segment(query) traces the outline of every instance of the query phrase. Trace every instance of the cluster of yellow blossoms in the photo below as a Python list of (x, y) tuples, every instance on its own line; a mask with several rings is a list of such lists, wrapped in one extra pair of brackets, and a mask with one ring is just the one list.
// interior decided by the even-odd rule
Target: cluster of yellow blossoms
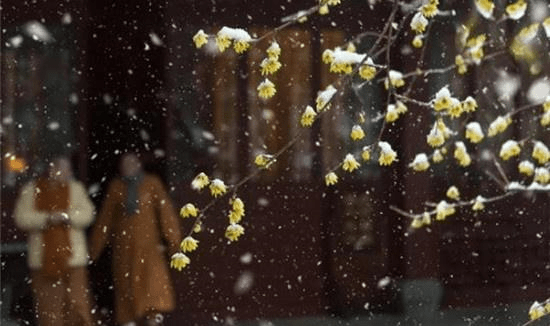
[(538, 168), (535, 164), (528, 160), (521, 161), (518, 165), (518, 171), (522, 174), (529, 177), (533, 176), (533, 182), (544, 185), (550, 183), (550, 171), (546, 165), (550, 160), (550, 151), (544, 143), (540, 141), (534, 141), (533, 149), (531, 155), (531, 156), (536, 162), (539, 165)]
[(326, 64), (330, 64), (330, 72), (346, 74), (351, 74), (355, 65), (360, 65), (358, 71), (361, 78), (368, 81), (372, 80), (376, 74), (376, 68), (372, 59), (364, 54), (360, 54), (356, 53), (356, 47), (351, 42), (345, 51), (339, 48), (333, 50), (327, 49), (322, 53), (322, 61)]
[(426, 138), (428, 145), (434, 148), (442, 146), (445, 142), (448, 139), (455, 133), (447, 127), (442, 118), (439, 118), (434, 124), (432, 128)]
[(536, 301), (532, 304), (529, 310), (529, 316), (531, 320), (534, 320), (544, 316), (550, 314), (550, 299), (547, 299), (547, 300), (541, 303), (540, 303)]
[(451, 96), (451, 94), (447, 86), (445, 86), (436, 93), (432, 105), (433, 109), (437, 112), (446, 112), (450, 117), (454, 118), (458, 118), (464, 113), (468, 113), (475, 112), (478, 106), (477, 102), (473, 97), (469, 96), (461, 102), (456, 98)]
[(445, 200), (441, 200), (436, 206), (435, 210), (429, 212), (427, 211), (412, 217), (411, 227), (416, 229), (431, 224), (431, 215), (435, 215), (435, 219), (438, 221), (444, 221), (449, 216), (456, 212), (456, 206), (466, 204), (471, 206), (472, 211), (479, 211), (484, 209), (487, 199), (479, 195), (475, 199), (464, 202), (460, 202), (460, 190), (454, 185), (448, 188), (445, 196), (453, 202), (448, 202)]
[(394, 70), (390, 70), (388, 74), (388, 77), (384, 80), (384, 84), (386, 89), (389, 89), (390, 87), (395, 88), (403, 87), (405, 84), (404, 78), (402, 73), (398, 71)]
[(429, 160), (427, 155), (425, 153), (421, 153), (416, 155), (414, 159), (409, 165), (414, 171), (426, 171), (430, 166)]
[[(225, 26), (217, 32), (215, 39), (217, 47), (220, 52), (223, 52), (233, 44), (234, 52), (241, 54), (248, 50), (253, 39), (247, 31), (239, 28), (232, 28)], [(279, 45), (276, 41), (273, 41), (266, 51), (267, 57), (260, 64), (261, 75), (271, 75), (278, 71), (282, 66), (279, 60), (281, 49)], [(266, 78), (257, 87), (258, 94), (261, 98), (268, 99), (274, 96), (276, 92), (275, 84)], [(209, 36), (201, 29), (193, 36), (193, 40), (197, 48), (200, 48), (207, 44)]]
[(329, 6), (335, 6), (340, 4), (342, 2), (339, 0), (320, 0), (319, 3), (319, 7), (318, 11), (320, 15), (325, 15), (329, 13)]
[[(236, 241), (244, 232), (244, 228), (238, 224), (241, 220), (245, 213), (244, 204), (240, 198), (234, 196), (229, 202), (230, 208), (228, 216), (229, 224), (225, 231), (225, 237), (230, 241)], [(189, 234), (181, 241), (180, 246), (181, 251), (172, 255), (170, 265), (171, 267), (180, 271), (188, 265), (191, 261), (187, 254), (194, 251), (198, 248), (199, 242)], [(197, 191), (200, 191), (208, 187), (211, 195), (216, 198), (227, 193), (227, 187), (223, 181), (219, 179), (215, 179), (211, 180), (205, 173), (201, 172), (191, 181), (191, 188)], [(193, 229), (193, 233), (198, 233), (202, 230), (200, 218), (199, 209), (192, 203), (186, 203), (180, 210), (180, 216), (185, 219), (188, 218), (195, 218)]]
[(547, 127), (550, 126), (550, 96), (548, 96), (543, 104), (543, 113), (541, 117), (540, 122), (543, 127)]
[[(253, 39), (245, 30), (237, 28), (232, 28), (224, 26), (223, 28), (219, 30), (215, 38), (217, 47), (220, 52), (223, 52), (233, 44), (235, 52), (239, 53), (243, 53), (250, 47), (250, 43)], [(209, 35), (207, 34), (201, 29), (193, 37), (193, 41), (196, 47), (200, 48), (207, 44), (208, 42)]]
[[(263, 75), (271, 75), (278, 71), (282, 66), (279, 59), (281, 53), (281, 49), (279, 45), (276, 41), (273, 41), (266, 51), (267, 57), (260, 63), (261, 73)], [(264, 99), (268, 99), (274, 96), (276, 92), (275, 85), (268, 78), (264, 78), (266, 79), (257, 87), (258, 95)]]
[[(397, 154), (392, 148), (390, 144), (384, 141), (379, 141), (378, 146), (380, 150), (378, 154), (378, 161), (379, 165), (384, 166), (390, 165), (397, 160)], [(347, 172), (352, 172), (356, 170), (360, 167), (360, 164), (353, 154), (347, 153), (345, 157), (341, 164), (342, 169)], [(338, 175), (333, 171), (331, 171), (325, 175), (325, 184), (328, 186), (334, 185), (339, 181)], [(371, 160), (371, 150), (370, 146), (364, 146), (361, 153), (361, 157), (364, 162)]]
[(266, 169), (270, 167), (276, 160), (273, 156), (274, 155), (266, 154), (258, 154), (255, 158), (254, 162), (257, 167), (262, 169)]
[(411, 20), (410, 24), (411, 30), (416, 34), (411, 44), (416, 48), (422, 48), (423, 44), (424, 33), (429, 22), (428, 19), (433, 17), (438, 14), (438, 10), (439, 0), (429, 0), (428, 2), (419, 7), (417, 12)]
[(385, 118), (386, 122), (391, 123), (395, 122), (399, 117), (408, 111), (408, 109), (406, 105), (400, 101), (398, 101), (394, 104), (389, 104), (386, 111)]
[[(507, 5), (505, 9), (506, 16), (508, 19), (517, 20), (521, 19), (524, 16), (527, 9), (527, 2), (524, 0), (519, 0), (514, 3)], [(490, 0), (475, 0), (475, 4), (478, 11), (484, 18), (489, 19), (493, 19), (493, 13), (495, 8), (495, 4)]]
[(463, 54), (458, 54), (455, 58), (455, 65), (457, 66), (457, 70), (459, 74), (465, 74), (467, 71), (467, 65), (472, 62), (477, 65), (479, 65), (484, 57), (484, 52), (483, 47), (485, 44), (487, 38), (485, 34), (481, 34), (470, 38), (470, 29), (464, 25), (459, 28), (458, 32), (460, 44), (464, 49)]
[(318, 114), (329, 109), (330, 109), (330, 103), (333, 97), (337, 91), (331, 84), (324, 90), (319, 92), (317, 96), (316, 103), (316, 111), (312, 107), (308, 105), (302, 114), (300, 119), (300, 123), (302, 127), (311, 127), (316, 118)]

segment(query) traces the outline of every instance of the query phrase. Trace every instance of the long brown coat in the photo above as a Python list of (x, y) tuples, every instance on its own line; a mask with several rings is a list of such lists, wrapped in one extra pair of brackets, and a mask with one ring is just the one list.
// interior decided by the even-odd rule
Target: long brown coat
[(151, 312), (167, 312), (173, 310), (175, 306), (175, 298), (169, 271), (169, 255), (176, 252), (180, 239), (180, 233), (179, 222), (170, 199), (158, 177), (146, 174), (139, 186), (138, 193), (139, 206), (136, 214), (128, 215), (125, 207), (127, 184), (120, 179), (115, 179), (110, 186), (91, 236), (90, 253), (93, 260), (97, 260), (105, 246), (110, 243), (113, 249), (113, 280), (115, 288), (115, 308), (117, 322), (121, 324), (131, 321), (138, 320)]

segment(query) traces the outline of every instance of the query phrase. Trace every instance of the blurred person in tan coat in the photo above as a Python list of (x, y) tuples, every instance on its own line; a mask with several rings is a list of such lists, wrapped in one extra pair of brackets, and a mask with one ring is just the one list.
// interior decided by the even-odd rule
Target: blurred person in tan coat
[(28, 247), (27, 252), (27, 261), (31, 271), (33, 298), (39, 325), (44, 326), (58, 326), (67, 325), (90, 326), (94, 324), (91, 312), (91, 297), (89, 293), (87, 267), (89, 261), (85, 231), (94, 219), (94, 208), (83, 185), (73, 178), (70, 161), (65, 156), (59, 156), (51, 161), (45, 174), (25, 185), (22, 189), (15, 206), (14, 215), (16, 225), (27, 232)]
[(158, 177), (144, 172), (138, 156), (132, 153), (126, 153), (121, 159), (119, 168), (121, 177), (113, 180), (110, 184), (96, 223), (92, 231), (90, 249), (92, 260), (97, 260), (105, 247), (110, 244), (113, 252), (112, 267), (115, 298), (115, 313), (117, 323), (121, 325), (153, 325), (162, 323), (162, 313), (172, 311), (175, 307), (175, 297), (169, 270), (169, 257), (177, 251), (181, 240), (179, 222), (170, 198), (161, 181)]

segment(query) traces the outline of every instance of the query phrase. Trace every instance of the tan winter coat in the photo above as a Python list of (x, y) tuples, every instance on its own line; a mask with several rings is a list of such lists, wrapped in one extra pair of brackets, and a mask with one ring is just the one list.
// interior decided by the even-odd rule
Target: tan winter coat
[(90, 249), (90, 253), (93, 260), (97, 259), (106, 245), (111, 244), (113, 251), (113, 280), (115, 288), (115, 309), (117, 322), (121, 324), (132, 321), (136, 321), (152, 312), (167, 312), (173, 310), (175, 306), (175, 298), (169, 271), (169, 256), (176, 252), (180, 241), (180, 231), (179, 222), (170, 199), (163, 185), (158, 177), (146, 174), (139, 185), (138, 194), (139, 207), (137, 213), (128, 216), (125, 206), (127, 187), (126, 183), (120, 179), (115, 179), (110, 185), (100, 213), (92, 231)]
[[(42, 230), (46, 227), (49, 213), (36, 210), (34, 201), (37, 190), (34, 182), (30, 182), (23, 187), (16, 202), (14, 212), (15, 223), (18, 227), (27, 232), (28, 236), (27, 261), (30, 268), (34, 270), (40, 269), (42, 265), (43, 249)], [(94, 215), (94, 207), (82, 183), (72, 179), (69, 183), (69, 205), (68, 214), (71, 226), (70, 237), (72, 255), (69, 261), (69, 266), (87, 266), (88, 260), (88, 255), (85, 229), (92, 223)]]

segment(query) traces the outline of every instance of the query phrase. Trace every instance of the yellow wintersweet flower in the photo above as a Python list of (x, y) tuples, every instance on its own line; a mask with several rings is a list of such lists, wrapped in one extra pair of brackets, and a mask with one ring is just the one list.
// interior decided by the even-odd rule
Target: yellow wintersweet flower
[(270, 45), (266, 51), (267, 54), (269, 58), (274, 59), (278, 59), (281, 53), (281, 49), (279, 45), (276, 41), (273, 41)]
[(266, 58), (260, 63), (261, 73), (263, 75), (273, 74), (281, 68), (281, 64), (278, 60), (278, 58), (275, 58), (269, 57), (267, 58)]
[(454, 186), (449, 187), (446, 193), (446, 196), (451, 199), (456, 200), (458, 200), (460, 197), (460, 193), (457, 187), (453, 185)]
[(241, 211), (244, 212), (244, 202), (239, 198), (237, 197), (229, 201), (231, 205), (233, 210), (237, 211)]
[(381, 141), (377, 143), (380, 148), (379, 161), (380, 166), (386, 166), (390, 165), (395, 161), (397, 157), (397, 153), (392, 149), (390, 144), (384, 141)]
[(180, 216), (183, 218), (192, 217), (196, 217), (198, 214), (198, 209), (191, 203), (189, 203), (185, 205), (180, 209)]
[(432, 1), (433, 2), (428, 3), (423, 5), (420, 10), (425, 17), (430, 18), (434, 17), (438, 12), (438, 8), (437, 7), (438, 3), (436, 3)]
[(393, 70), (390, 70), (388, 76), (385, 80), (384, 84), (386, 89), (389, 89), (390, 85), (394, 88), (398, 88), (404, 86), (405, 82), (403, 78), (403, 74), (401, 72)]
[(330, 108), (330, 104), (329, 104), (332, 99), (332, 98), (337, 91), (338, 90), (331, 85), (328, 85), (325, 90), (319, 92), (316, 101), (316, 106), (317, 112), (321, 112), (329, 109)]
[(443, 135), (444, 138), (447, 139), (454, 133), (452, 130), (447, 127), (443, 120), (444, 119), (439, 118), (436, 122), (436, 125), (438, 129)]
[(474, 121), (475, 122), (471, 122), (466, 125), (465, 137), (473, 143), (478, 143), (482, 141), (484, 137), (484, 135), (481, 127), (479, 123)]
[(231, 224), (232, 223), (239, 223), (244, 215), (244, 214), (245, 213), (238, 211), (233, 210), (229, 212), (228, 218)]
[(260, 97), (265, 98), (263, 99), (268, 99), (274, 96), (276, 92), (275, 86), (271, 81), (266, 78), (257, 88)]
[(218, 35), (216, 38), (216, 44), (220, 52), (224, 52), (225, 50), (231, 46), (231, 39), (227, 36), (222, 35)]
[(329, 186), (336, 184), (338, 181), (338, 176), (333, 172), (329, 172), (329, 173), (325, 175), (325, 183), (328, 187)]
[(208, 35), (201, 29), (193, 36), (193, 40), (195, 44), (196, 48), (200, 48), (205, 45), (208, 41)]
[(445, 86), (437, 92), (435, 96), (435, 98), (433, 102), (433, 107), (435, 111), (439, 111), (444, 110), (451, 108), (452, 102), (452, 98), (449, 90), (447, 86)]
[(413, 30), (416, 34), (420, 34), (424, 32), (426, 29), (427, 24), (428, 26), (428, 21), (421, 12), (417, 12), (413, 17), (410, 24), (411, 30)]
[(427, 143), (432, 147), (438, 147), (444, 144), (445, 140), (442, 133), (436, 128), (432, 128), (431, 132), (427, 135)]
[(330, 67), (330, 72), (347, 74), (351, 74), (353, 70), (352, 66), (350, 63), (346, 62), (333, 62)]
[(190, 260), (185, 254), (181, 253), (174, 253), (171, 258), (170, 267), (180, 271), (184, 268), (189, 264), (190, 264)]
[(385, 121), (389, 123), (393, 123), (395, 121), (399, 118), (399, 112), (394, 104), (389, 104), (387, 108), (386, 114), (385, 117)]
[(297, 22), (300, 23), (304, 23), (308, 20), (308, 16), (305, 14), (300, 15), (297, 19)]
[(464, 59), (462, 55), (461, 56), (460, 54), (455, 57), (455, 64), (457, 67), (459, 75), (460, 74), (465, 74), (467, 71), (467, 66)]
[(350, 138), (355, 141), (363, 139), (365, 136), (365, 134), (363, 130), (360, 125), (354, 125), (350, 133)]
[(325, 5), (334, 6), (340, 4), (341, 0), (320, 0), (319, 3), (321, 5)]
[(186, 236), (182, 241), (180, 245), (181, 250), (185, 253), (186, 252), (191, 252), (197, 249), (198, 245), (198, 241), (190, 236)]
[(429, 212), (424, 212), (422, 216), (422, 221), (423, 225), (430, 225), (431, 223), (431, 216)]
[(550, 38), (550, 17), (547, 17), (542, 23), (543, 27), (545, 31), (546, 36), (549, 38)]
[(501, 147), (501, 149), (499, 155), (503, 160), (507, 160), (512, 157), (515, 156), (519, 155), (521, 151), (521, 149), (519, 145), (516, 141), (512, 140), (507, 140)]
[(358, 120), (360, 124), (361, 122), (361, 124), (366, 122), (365, 114), (364, 112), (360, 112), (359, 115)]
[(274, 159), (272, 155), (266, 154), (258, 154), (255, 158), (254, 162), (258, 168), (268, 168), (273, 162), (274, 164)]
[(406, 113), (408, 110), (407, 106), (402, 102), (400, 101), (396, 101), (395, 107), (397, 112), (401, 115), (402, 114)]
[(436, 220), (440, 221), (445, 220), (446, 217), (451, 215), (455, 213), (455, 209), (453, 205), (449, 204), (444, 200), (442, 200), (437, 204), (436, 209)]
[(478, 195), (474, 201), (474, 203), (472, 206), (472, 210), (475, 211), (479, 211), (484, 209), (486, 200), (485, 198), (479, 195)]
[(352, 43), (354, 42), (349, 42), (347, 47), (346, 50), (346, 51), (351, 52), (356, 52), (356, 48), (354, 44)]
[(517, 40), (524, 44), (526, 44), (533, 40), (536, 36), (540, 23), (536, 22), (520, 30), (520, 31), (516, 37)]
[(421, 153), (416, 155), (414, 159), (409, 165), (413, 170), (418, 172), (427, 170), (430, 166), (430, 164), (427, 156), (425, 153)]
[(479, 47), (474, 47), (469, 50), (472, 61), (477, 65), (479, 65), (484, 57), (484, 51), (482, 46), (477, 46)]
[(518, 168), (519, 172), (527, 176), (532, 176), (534, 173), (535, 167), (533, 163), (525, 160), (519, 163)]
[(455, 147), (454, 156), (455, 158), (461, 166), (465, 167), (471, 164), (471, 158), (467, 152), (464, 143), (459, 141), (455, 143)]
[(244, 40), (237, 40), (234, 42), (234, 46), (235, 52), (236, 52), (240, 54), (245, 52), (250, 46), (250, 44), (248, 41)]
[(546, 127), (550, 125), (550, 111), (546, 111), (542, 116), (540, 122), (543, 127)]
[(237, 241), (239, 237), (243, 234), (244, 234), (244, 229), (241, 225), (234, 223), (232, 223), (226, 228), (225, 235), (226, 238), (231, 241)]
[(342, 168), (344, 171), (351, 172), (359, 168), (361, 166), (360, 165), (352, 154), (347, 154), (342, 164)]
[(214, 179), (210, 184), (209, 188), (211, 192), (212, 196), (217, 197), (226, 193), (227, 189), (226, 186), (222, 180), (218, 179)]
[(422, 227), (423, 225), (422, 218), (420, 217), (414, 217), (412, 220), (410, 227), (414, 229), (417, 229)]
[(300, 121), (302, 127), (310, 127), (313, 123), (317, 115), (317, 114), (312, 107), (308, 105), (302, 115)]
[(451, 116), (453, 118), (458, 118), (464, 111), (461, 101), (460, 103), (456, 98), (452, 98), (451, 100), (451, 104), (448, 110), (449, 116)]
[(423, 45), (422, 35), (416, 35), (413, 39), (411, 43), (415, 48), (421, 48)]
[(319, 7), (318, 11), (320, 15), (325, 15), (329, 13), (329, 10), (328, 5), (323, 5)]
[(374, 64), (373, 63), (372, 59), (368, 58), (365, 64), (361, 65), (359, 69), (359, 74), (362, 79), (369, 81), (373, 79), (375, 77), (376, 73), (376, 68), (373, 66), (368, 64), (370, 60), (370, 64)]
[(492, 137), (500, 133), (504, 132), (507, 128), (512, 122), (512, 120), (510, 116), (506, 115), (507, 116), (498, 116), (490, 125), (488, 131), (488, 137)]
[(489, 19), (492, 17), (494, 8), (495, 7), (494, 3), (490, 0), (475, 0), (475, 4), (478, 11), (484, 18)]
[(446, 138), (446, 131), (447, 133), (446, 127), (441, 119), (439, 119), (434, 125), (427, 136), (427, 143), (432, 147), (438, 147), (444, 144)]
[(194, 225), (193, 227), (193, 231), (194, 233), (198, 233), (202, 231), (202, 223), (199, 221), (197, 221)]
[(332, 50), (328, 49), (327, 49), (323, 52), (322, 57), (322, 59), (323, 63), (327, 64), (331, 64), (333, 62), (334, 58), (334, 54)]
[(364, 146), (362, 150), (361, 156), (364, 162), (365, 161), (369, 161), (371, 157), (371, 151), (369, 147), (368, 146)]
[(237, 28), (224, 27), (218, 31), (216, 38), (216, 43), (220, 52), (225, 51), (231, 44), (232, 40), (236, 41), (234, 42), (234, 48), (237, 53), (242, 53), (248, 49), (250, 45), (249, 43), (252, 39), (250, 35), (245, 30)]
[(532, 45), (533, 44), (521, 42), (518, 37), (514, 38), (511, 45), (510, 44), (510, 49), (512, 53), (517, 59), (521, 59), (525, 61), (532, 61), (536, 59), (536, 54), (535, 50)]
[(534, 320), (539, 318), (545, 315), (546, 313), (544, 308), (539, 302), (535, 301), (532, 305), (529, 310), (529, 316), (531, 320)]
[(550, 180), (550, 171), (547, 169), (543, 167), (539, 167), (535, 169), (534, 176), (534, 181), (539, 183), (542, 184), (547, 184)]
[(197, 190), (201, 190), (205, 187), (210, 183), (210, 181), (208, 177), (205, 173), (201, 172), (194, 178), (191, 184), (192, 189)]
[(443, 161), (444, 157), (440, 150), (439, 149), (435, 149), (432, 155), (432, 161), (435, 163), (439, 163)]
[(535, 160), (536, 159), (539, 164), (542, 165), (549, 161), (550, 159), (550, 152), (547, 146), (543, 143), (539, 141), (536, 141), (533, 149), (532, 156)]
[[(550, 96), (547, 96), (543, 104), (543, 112), (550, 112)], [(549, 20), (550, 18), (550, 17), (548, 18)]]
[(475, 37), (471, 37), (471, 38), (467, 40), (466, 46), (470, 48), (477, 48), (483, 46), (487, 38), (488, 37), (484, 34), (481, 34)]
[(475, 112), (478, 106), (477, 102), (473, 97), (469, 96), (462, 102), (462, 104), (464, 111), (469, 113), (471, 112)]
[(511, 4), (506, 7), (506, 12), (509, 17), (514, 20), (518, 20), (521, 19), (524, 15), (526, 11), (527, 7), (527, 3), (523, 0), (519, 0), (515, 3)]

